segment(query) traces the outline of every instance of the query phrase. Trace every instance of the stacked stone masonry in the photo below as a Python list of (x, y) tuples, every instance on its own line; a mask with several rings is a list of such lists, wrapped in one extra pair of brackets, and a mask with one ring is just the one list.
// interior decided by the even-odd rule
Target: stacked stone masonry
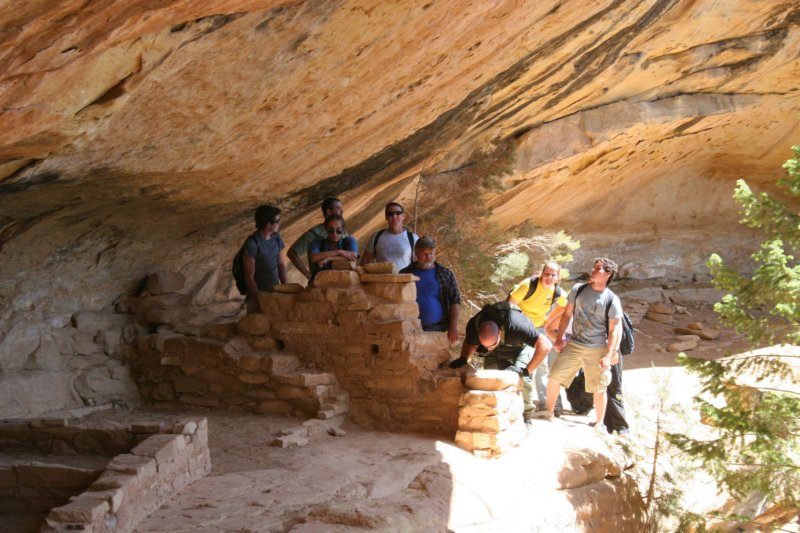
[(439, 365), (451, 357), (445, 333), (423, 333), (418, 317), (414, 276), (358, 270), (323, 270), (306, 290), (296, 285), (277, 287), (275, 292), (258, 295), (264, 314), (251, 314), (238, 321), (234, 331), (218, 324), (213, 335), (199, 336), (162, 328), (156, 333), (138, 338), (138, 355), (132, 362), (132, 372), (143, 397), (151, 402), (234, 408), (257, 413), (305, 416), (324, 420), (347, 415), (358, 424), (385, 429), (434, 433), (452, 437), (457, 427), (459, 397), (463, 389), (460, 377), (438, 370)]
[(483, 370), (467, 375), (465, 381), (466, 389), (461, 398), (458, 425), (455, 441), (457, 445), (479, 457), (491, 458), (500, 456), (521, 444), (525, 436), (525, 429), (522, 417), (523, 403), (519, 376), (513, 372), (498, 370)]
[[(0, 449), (4, 454), (4, 460), (0, 466), (0, 511), (11, 513), (49, 512), (40, 531), (45, 532), (79, 531), (96, 533), (132, 531), (135, 525), (188, 485), (211, 472), (207, 423), (205, 418), (186, 418), (169, 425), (147, 422), (125, 425), (109, 421), (86, 423), (67, 419), (51, 418), (31, 420), (5, 420), (0, 423)], [(79, 467), (54, 462), (53, 457), (92, 456), (96, 464), (98, 455), (108, 464)], [(24, 454), (26, 458), (9, 462), (7, 455)]]

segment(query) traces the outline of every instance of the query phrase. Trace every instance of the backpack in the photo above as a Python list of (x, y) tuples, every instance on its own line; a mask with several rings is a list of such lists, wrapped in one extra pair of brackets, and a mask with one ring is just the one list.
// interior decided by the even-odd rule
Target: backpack
[[(256, 236), (251, 234), (242, 245), (234, 257), (232, 263), (232, 274), (237, 288), (241, 295), (247, 295), (248, 289), (245, 278), (243, 259), (245, 245), (247, 244), (248, 240), (252, 239)], [(258, 247), (257, 252), (258, 254)]]
[[(373, 242), (373, 250), (377, 256), (377, 244), (380, 238), (387, 230), (385, 228), (378, 231), (375, 235)], [(414, 254), (414, 236), (411, 230), (406, 228), (407, 237), (409, 241), (411, 253), (412, 258)]]
[[(621, 342), (619, 348), (620, 354), (625, 355), (629, 355), (634, 351), (635, 345), (633, 326), (629, 316), (623, 311), (620, 323), (622, 330)], [(606, 331), (608, 335), (609, 311), (614, 299), (619, 297), (609, 289), (611, 293), (612, 297), (606, 305), (605, 314)], [(586, 283), (579, 287), (576, 291), (575, 302), (583, 290), (590, 284)]]
[[(530, 298), (535, 292), (538, 286), (539, 276), (535, 276), (530, 279), (529, 287), (527, 292), (521, 301), (524, 301)], [(554, 308), (557, 300), (563, 293), (562, 289), (556, 284), (554, 291), (552, 299), (550, 305), (550, 311)]]

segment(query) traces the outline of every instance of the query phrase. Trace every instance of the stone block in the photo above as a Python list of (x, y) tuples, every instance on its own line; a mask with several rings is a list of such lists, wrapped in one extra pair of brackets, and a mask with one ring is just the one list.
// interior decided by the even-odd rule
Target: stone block
[(399, 274), (382, 274), (367, 273), (361, 274), (360, 278), (362, 283), (407, 283), (419, 281), (419, 277), (409, 273)]
[(259, 370), (262, 358), (261, 356), (253, 354), (246, 354), (239, 357), (238, 362), (240, 368), (247, 371), (254, 372)]
[(697, 341), (680, 341), (678, 342), (671, 343), (667, 345), (667, 350), (671, 352), (676, 352), (689, 351), (697, 347)]
[(508, 389), (515, 389), (521, 387), (519, 375), (513, 372), (504, 370), (481, 370), (466, 375), (465, 380), (465, 386), (470, 389), (474, 390), (489, 391), (496, 391)]
[(665, 314), (674, 314), (673, 308), (660, 302), (656, 302), (649, 305), (648, 310), (656, 313)]
[(267, 335), (270, 333), (271, 324), (269, 315), (261, 313), (254, 313), (245, 316), (237, 324), (237, 328), (238, 332), (244, 335), (260, 336)]
[(299, 372), (287, 374), (275, 375), (274, 380), (280, 384), (296, 387), (308, 387), (322, 385), (329, 385), (337, 383), (335, 375), (327, 372)]
[(304, 291), (296, 295), (296, 302), (322, 302), (326, 301), (326, 290), (328, 289), (323, 288), (313, 287), (309, 287)]
[(288, 318), (290, 321), (308, 323), (322, 323), (332, 321), (335, 317), (331, 304), (324, 302), (297, 302), (289, 313)]
[(486, 391), (466, 390), (460, 398), (459, 404), (462, 410), (472, 410), (475, 412), (522, 412), (523, 408), (523, 401), (520, 393), (508, 389), (501, 391)]
[(268, 383), (270, 380), (269, 376), (263, 373), (240, 373), (238, 379), (244, 383), (252, 385), (258, 385)]
[(347, 287), (361, 284), (360, 283), (360, 279), (358, 274), (354, 271), (328, 270), (318, 272), (313, 281), (313, 287)]
[(384, 262), (376, 262), (367, 264), (362, 266), (363, 270), (368, 273), (377, 274), (386, 274), (397, 273), (397, 269), (393, 262), (389, 261)]
[(270, 444), (271, 446), (283, 448), (293, 448), (305, 446), (309, 443), (309, 437), (298, 434), (292, 434), (290, 435), (276, 437)]
[(154, 295), (159, 295), (177, 292), (184, 288), (186, 281), (185, 277), (178, 273), (166, 271), (150, 274), (147, 278), (146, 287), (149, 292)]
[(300, 361), (295, 355), (281, 354), (270, 354), (259, 359), (259, 365), (258, 370), (271, 375), (274, 374), (284, 374), (292, 372), (302, 366)]
[(354, 261), (340, 260), (330, 261), (331, 269), (336, 270), (348, 270), (355, 271), (356, 267), (356, 262)]
[(364, 285), (364, 290), (369, 294), (378, 298), (395, 302), (416, 302), (416, 283), (379, 283), (373, 282)]
[(265, 351), (274, 349), (278, 347), (279, 345), (278, 341), (272, 337), (258, 337), (254, 339), (251, 339), (250, 344), (254, 350)]
[(273, 286), (273, 291), (277, 293), (290, 294), (296, 294), (300, 293), (304, 291), (304, 287), (297, 283), (287, 283)]
[(160, 434), (151, 436), (131, 450), (131, 454), (147, 457), (152, 457), (156, 462), (159, 467), (163, 463), (174, 461), (187, 444), (181, 435)]
[(458, 423), (459, 430), (483, 433), (497, 433), (507, 430), (516, 419), (500, 414), (488, 414), (475, 416), (471, 416), (468, 412), (461, 410), (459, 414)]
[(258, 298), (261, 309), (270, 316), (272, 324), (285, 321), (289, 312), (293, 306), (297, 298), (294, 294), (259, 292)]
[(691, 328), (676, 327), (673, 331), (676, 333), (684, 335), (695, 335), (699, 337), (704, 340), (713, 340), (717, 338), (720, 334), (720, 330), (712, 329), (708, 329), (698, 330)]
[(329, 287), (324, 290), (324, 296), (326, 301), (333, 304), (343, 306), (354, 304), (360, 304), (369, 303), (366, 295), (360, 287), (343, 288), (335, 287)]
[[(89, 495), (82, 494), (67, 504), (54, 509), (46, 516), (46, 523), (52, 527), (59, 523), (80, 524), (91, 524), (99, 522), (103, 520), (111, 508), (107, 500), (93, 498)], [(65, 528), (58, 528), (58, 532)]]
[(380, 304), (374, 305), (367, 315), (367, 320), (371, 322), (386, 322), (410, 319), (414, 319), (419, 317), (419, 309), (416, 301), (412, 302), (404, 302), (388, 304)]
[(671, 325), (673, 321), (673, 314), (664, 314), (652, 311), (648, 311), (645, 316), (646, 319), (657, 322), (666, 324)]
[(687, 328), (694, 330), (703, 330), (703, 324), (700, 322), (691, 322), (687, 324)]

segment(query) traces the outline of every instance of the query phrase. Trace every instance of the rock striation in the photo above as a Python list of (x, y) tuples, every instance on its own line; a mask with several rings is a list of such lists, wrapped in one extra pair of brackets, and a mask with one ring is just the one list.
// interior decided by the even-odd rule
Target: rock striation
[[(769, 187), (798, 134), (800, 10), (795, 2), (686, 0), (614, 1), (548, 0), (537, 3), (380, 0), (331, 2), (242, 0), (88, 2), (64, 0), (56, 6), (40, 1), (0, 5), (0, 402), (4, 416), (19, 416), (93, 403), (134, 401), (125, 348), (140, 332), (127, 301), (149, 275), (172, 271), (181, 277), (147, 282), (153, 298), (177, 287), (200, 315), (219, 316), (233, 297), (227, 265), (249, 227), (253, 206), (270, 200), (283, 208), (283, 234), (288, 243), (317, 220), (320, 198), (332, 193), (344, 198), (349, 230), (363, 239), (382, 222), (381, 205), (392, 198), (411, 204), (421, 170), (430, 180), (446, 180), (469, 164), (471, 155), (496, 139), (512, 143), (516, 156), (513, 171), (485, 201), (499, 226), (567, 230), (584, 245), (575, 258), (580, 263), (602, 251), (620, 258), (627, 276), (636, 279), (703, 276), (705, 259), (713, 250), (745, 265), (751, 234), (732, 229), (737, 209), (730, 199), (733, 180), (745, 175), (756, 188)], [(78, 324), (81, 314), (97, 317), (98, 324)], [(424, 223), (425, 205), (412, 215)]]

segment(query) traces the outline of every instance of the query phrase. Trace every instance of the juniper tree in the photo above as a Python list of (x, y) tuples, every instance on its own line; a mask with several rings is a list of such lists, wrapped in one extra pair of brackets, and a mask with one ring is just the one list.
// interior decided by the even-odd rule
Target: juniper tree
[(737, 181), (733, 197), (741, 207), (741, 223), (752, 229), (760, 230), (764, 236), (760, 249), (751, 255), (755, 269), (751, 275), (738, 274), (716, 253), (707, 262), (715, 287), (728, 292), (715, 307), (721, 321), (749, 339), (753, 348), (773, 347), (748, 355), (728, 357), (720, 360), (707, 360), (680, 355), (681, 362), (701, 379), (702, 393), (694, 399), (704, 422), (715, 428), (714, 438), (699, 439), (680, 434), (671, 434), (670, 441), (700, 460), (725, 490), (740, 501), (753, 494), (762, 494), (764, 501), (772, 505), (771, 512), (785, 520), (800, 508), (800, 471), (798, 465), (798, 436), (800, 432), (800, 394), (780, 384), (795, 383), (796, 377), (789, 362), (798, 358), (779, 344), (800, 345), (800, 266), (796, 258), (800, 243), (800, 147), (794, 146), (794, 157), (786, 162), (787, 177), (778, 181), (781, 197), (765, 193), (755, 194), (744, 180)]

